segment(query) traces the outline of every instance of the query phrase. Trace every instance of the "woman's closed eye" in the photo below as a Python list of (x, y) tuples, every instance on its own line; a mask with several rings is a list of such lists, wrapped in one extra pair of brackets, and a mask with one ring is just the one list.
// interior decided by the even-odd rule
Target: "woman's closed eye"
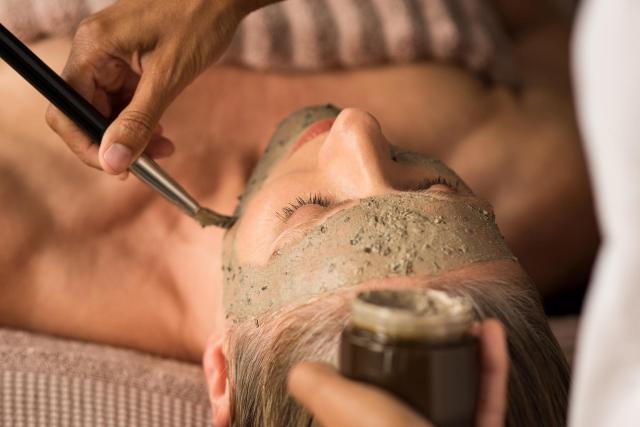
[(326, 197), (318, 193), (313, 194), (309, 194), (308, 196), (298, 196), (291, 202), (287, 205), (283, 207), (280, 211), (276, 212), (276, 216), (283, 222), (286, 223), (291, 216), (299, 209), (305, 206), (310, 205), (316, 205), (321, 207), (326, 208), (332, 205), (331, 201)]
[[(275, 213), (277, 217), (281, 222), (286, 223), (295, 213), (299, 209), (305, 206), (314, 205), (323, 208), (327, 208), (335, 205), (329, 198), (319, 193), (303, 196), (297, 196), (294, 200), (290, 202), (279, 211)], [(416, 184), (409, 187), (406, 191), (418, 192), (425, 191), (430, 189), (439, 191), (450, 192), (457, 192), (459, 184), (458, 180), (453, 182), (442, 176), (436, 176), (438, 177), (426, 178)]]
[(430, 189), (448, 192), (457, 192), (459, 187), (459, 181), (455, 181), (453, 182), (442, 176), (438, 176), (434, 178), (426, 178), (419, 182), (417, 185), (410, 187), (409, 191), (418, 192), (424, 191)]

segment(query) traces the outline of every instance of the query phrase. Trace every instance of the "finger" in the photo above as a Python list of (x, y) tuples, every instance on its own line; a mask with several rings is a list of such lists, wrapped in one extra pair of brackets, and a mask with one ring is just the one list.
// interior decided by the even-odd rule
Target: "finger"
[[(97, 155), (98, 151), (97, 147), (86, 134), (58, 109), (50, 104), (45, 115), (47, 125), (57, 133), (74, 153), (85, 163), (96, 168), (100, 168)], [(79, 59), (83, 55), (75, 51), (71, 53), (63, 71), (62, 76), (72, 88), (73, 88), (83, 97), (88, 100), (92, 101), (95, 93), (95, 85), (92, 78), (92, 68), (88, 61)], [(98, 106), (99, 109), (104, 108), (101, 98)]]
[(481, 369), (479, 394), (478, 398), (477, 425), (481, 427), (503, 427), (506, 414), (508, 382), (509, 360), (505, 330), (500, 322), (492, 318), (483, 322), (480, 333)]
[(293, 397), (309, 410), (320, 423), (326, 427), (390, 427), (394, 426), (427, 427), (431, 425), (403, 403), (382, 390), (362, 383), (351, 381), (343, 377), (330, 367), (319, 363), (309, 363), (305, 362), (294, 367), (289, 376), (289, 390)]
[(166, 85), (161, 84), (157, 77), (161, 72), (154, 70), (143, 75), (131, 101), (108, 128), (102, 140), (99, 152), (99, 163), (107, 173), (118, 174), (127, 169), (131, 164), (145, 149), (149, 143), (160, 118), (168, 102)]
[(51, 104), (46, 111), (46, 122), (55, 133), (59, 135), (77, 157), (81, 159), (86, 164), (97, 169), (101, 169), (98, 159), (98, 146), (89, 139), (84, 132), (80, 130), (77, 126), (60, 111)]
[(157, 159), (168, 157), (172, 155), (175, 151), (175, 147), (173, 143), (167, 138), (160, 136), (154, 136), (148, 146), (146, 148), (144, 152), (152, 158)]

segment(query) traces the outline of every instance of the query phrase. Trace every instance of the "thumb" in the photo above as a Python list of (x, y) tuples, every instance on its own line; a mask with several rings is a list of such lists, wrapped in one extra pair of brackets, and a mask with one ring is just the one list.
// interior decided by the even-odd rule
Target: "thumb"
[(155, 82), (149, 75), (154, 73), (147, 73), (142, 76), (131, 101), (120, 113), (107, 129), (103, 137), (99, 151), (99, 161), (103, 170), (110, 174), (119, 174), (127, 170), (130, 165), (142, 154), (151, 140), (153, 133), (169, 101), (167, 86)]
[(304, 362), (295, 366), (290, 373), (288, 380), (288, 388), (293, 397), (309, 410), (322, 425), (329, 427), (368, 427), (372, 426), (387, 427), (399, 426), (416, 427), (433, 427), (430, 423), (422, 418), (410, 408), (384, 391), (375, 387), (346, 379), (329, 366), (319, 363)]

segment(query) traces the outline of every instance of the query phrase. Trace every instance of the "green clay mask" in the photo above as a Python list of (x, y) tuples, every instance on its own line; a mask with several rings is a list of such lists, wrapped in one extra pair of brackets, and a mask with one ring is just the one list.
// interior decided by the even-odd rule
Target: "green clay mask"
[(513, 258), (496, 226), (493, 215), (481, 207), (475, 197), (452, 195), (437, 192), (425, 193), (409, 193), (391, 194), (362, 199), (355, 205), (338, 212), (306, 233), (302, 239), (274, 254), (265, 265), (238, 264), (234, 254), (225, 254), (224, 275), (224, 304), (227, 318), (236, 322), (253, 318), (291, 303), (305, 300), (312, 296), (337, 289), (352, 286), (374, 279), (403, 276), (433, 276), (448, 272), (474, 262)]

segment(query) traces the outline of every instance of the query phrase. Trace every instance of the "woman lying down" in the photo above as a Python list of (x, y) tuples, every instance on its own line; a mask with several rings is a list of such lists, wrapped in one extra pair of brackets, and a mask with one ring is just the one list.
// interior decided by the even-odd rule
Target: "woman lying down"
[[(559, 271), (576, 264), (571, 242), (588, 235), (574, 218), (588, 218), (583, 201), (569, 200), (570, 195), (588, 195), (576, 150), (577, 142), (562, 90), (556, 90), (554, 66), (526, 81), (520, 98), (500, 86), (488, 87), (478, 82), (477, 76), (453, 66), (427, 63), (307, 77), (280, 77), (222, 68), (208, 71), (177, 100), (162, 122), (170, 135), (182, 145), (165, 165), (208, 206), (230, 210), (257, 156), (255, 152), (273, 128), (272, 121), (299, 107), (330, 99), (343, 105), (361, 105), (376, 113), (395, 147), (385, 140), (376, 121), (362, 111), (316, 108), (297, 113), (282, 125), (253, 174), (238, 209), (239, 221), (225, 236), (224, 250), (218, 249), (220, 235), (215, 231), (204, 232), (133, 179), (124, 184), (81, 168), (40, 123), (24, 127), (26, 120), (41, 117), (44, 107), (31, 91), (13, 82), (0, 66), (2, 91), (20, 102), (0, 105), (0, 193), (2, 230), (7, 230), (0, 252), (0, 266), (6, 286), (0, 287), (0, 324), (137, 349), (191, 360), (199, 358), (214, 324), (214, 337), (206, 360), (217, 414), (228, 404), (235, 424), (250, 425), (258, 418), (271, 425), (307, 425), (307, 416), (290, 400), (285, 389), (287, 370), (298, 360), (334, 360), (337, 337), (346, 320), (350, 297), (358, 290), (370, 287), (426, 286), (468, 295), (475, 303), (479, 317), (498, 317), (507, 328), (511, 360), (509, 424), (562, 425), (565, 411), (567, 368), (556, 343), (550, 334), (534, 289), (498, 234), (490, 208), (477, 200), (456, 175), (424, 154), (445, 159), (477, 189), (486, 188), (511, 247), (533, 247), (533, 257), (519, 250), (520, 259)], [(549, 64), (537, 60), (529, 36), (521, 51), (524, 71)], [(224, 268), (224, 310), (219, 299), (220, 257)], [(547, 262), (552, 252), (557, 262)]]
[(205, 359), (215, 413), (232, 413), (234, 426), (251, 426), (255, 419), (268, 420), (267, 425), (309, 426), (310, 417), (286, 393), (287, 372), (300, 360), (320, 360), (335, 363), (339, 336), (348, 319), (350, 301), (358, 290), (377, 288), (435, 288), (471, 298), (479, 318), (496, 317), (506, 326), (511, 360), (508, 425), (564, 425), (569, 368), (549, 329), (534, 286), (507, 247), (495, 223), (491, 207), (476, 197), (457, 175), (440, 162), (391, 144), (384, 136), (376, 119), (364, 111), (327, 106), (306, 108), (289, 116), (277, 129), (255, 171), (236, 211), (239, 221), (225, 234), (223, 255), (225, 328), (213, 339)]
[[(76, 268), (48, 265), (49, 249), (29, 261), (32, 270), (20, 267), (6, 272), (20, 284), (19, 271), (27, 271), (32, 283), (3, 289), (2, 324), (169, 354), (188, 340), (199, 341), (197, 324), (210, 331), (210, 317), (189, 323), (202, 306), (219, 317), (204, 360), (215, 414), (231, 414), (233, 425), (254, 425), (257, 418), (264, 425), (309, 425), (310, 416), (286, 393), (287, 372), (300, 360), (335, 362), (339, 334), (347, 321), (350, 301), (358, 290), (374, 288), (436, 288), (472, 299), (478, 318), (498, 318), (507, 330), (510, 366), (507, 425), (564, 425), (569, 368), (547, 324), (536, 289), (506, 245), (496, 225), (490, 205), (477, 198), (455, 172), (424, 154), (387, 141), (376, 118), (361, 110), (325, 106), (307, 108), (294, 113), (279, 126), (252, 175), (236, 210), (237, 222), (224, 236), (222, 255), (224, 299), (220, 305), (194, 283), (180, 281), (182, 288), (171, 287), (176, 277), (166, 277), (174, 260), (162, 246), (149, 250), (155, 234), (149, 212), (138, 226), (130, 214), (122, 232), (113, 223), (103, 236), (91, 237), (92, 245), (69, 260), (75, 239), (67, 233), (59, 249)], [(162, 239), (182, 254), (181, 269), (190, 269), (190, 244), (182, 248), (185, 227), (178, 225), (173, 207), (165, 206), (173, 225)], [(116, 269), (102, 264), (113, 257), (108, 252), (128, 248), (133, 261)], [(154, 263), (145, 263), (133, 249), (138, 247), (149, 256), (166, 254)], [(95, 227), (88, 217), (82, 228), (74, 227), (80, 239)], [(131, 206), (112, 205), (106, 212), (131, 212)], [(84, 256), (93, 249), (101, 254), (88, 266)], [(64, 229), (58, 225), (41, 234), (53, 238)], [(93, 271), (86, 281), (77, 281), (84, 269)], [(46, 281), (39, 279), (37, 266), (48, 272)], [(191, 306), (188, 298), (198, 298), (202, 304)], [(134, 247), (122, 237), (135, 236)], [(122, 281), (113, 281), (126, 267)], [(217, 417), (222, 426), (228, 419)]]

